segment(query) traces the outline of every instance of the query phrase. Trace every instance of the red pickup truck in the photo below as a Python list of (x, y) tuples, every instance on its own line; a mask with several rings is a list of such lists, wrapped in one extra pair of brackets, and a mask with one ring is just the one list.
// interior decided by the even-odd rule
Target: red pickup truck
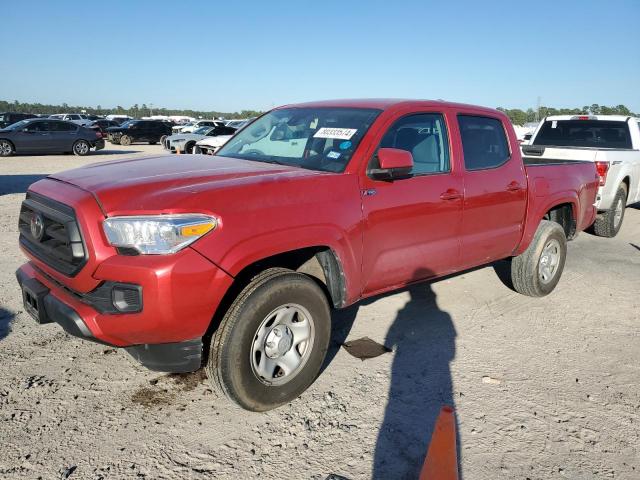
[(286, 106), (272, 110), (232, 137), (217, 155), (164, 156), (102, 163), (52, 175), (30, 186), (19, 219), (20, 245), (30, 260), (17, 271), (26, 310), (41, 323), (56, 322), (74, 336), (127, 349), (139, 362), (156, 371), (191, 372), (205, 364), (212, 384), (246, 409), (264, 411), (294, 399), (314, 381), (322, 365), (330, 338), (331, 308), (342, 308), (369, 296), (509, 257), (514, 288), (525, 295), (540, 296), (550, 293), (559, 281), (566, 257), (566, 241), (593, 223), (598, 177), (593, 162), (563, 162), (532, 158), (523, 163), (516, 135), (507, 117), (496, 110), (447, 102), (384, 100), (347, 100)]

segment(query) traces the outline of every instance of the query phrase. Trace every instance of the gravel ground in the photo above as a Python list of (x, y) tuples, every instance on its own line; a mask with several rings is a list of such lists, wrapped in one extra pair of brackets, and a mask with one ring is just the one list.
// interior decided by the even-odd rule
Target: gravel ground
[[(69, 156), (14, 157), (0, 162), (0, 382), (0, 479), (240, 478), (325, 479), (331, 472), (352, 479), (416, 479), (440, 405), (455, 404), (459, 428), (461, 467), (465, 479), (640, 479), (640, 335), (640, 206), (628, 209), (622, 230), (616, 239), (602, 239), (583, 233), (570, 245), (565, 273), (555, 293), (536, 300), (515, 294), (500, 281), (501, 263), (376, 299), (335, 314), (334, 346), (326, 367), (313, 386), (296, 401), (264, 415), (246, 412), (213, 395), (203, 374), (167, 375), (150, 372), (133, 362), (125, 352), (71, 338), (55, 325), (37, 326), (23, 310), (13, 271), (25, 260), (17, 247), (17, 215), (26, 187), (45, 174), (93, 162), (160, 153), (160, 146), (114, 147), (85, 158)], [(367, 336), (394, 351), (362, 361), (335, 345)]]

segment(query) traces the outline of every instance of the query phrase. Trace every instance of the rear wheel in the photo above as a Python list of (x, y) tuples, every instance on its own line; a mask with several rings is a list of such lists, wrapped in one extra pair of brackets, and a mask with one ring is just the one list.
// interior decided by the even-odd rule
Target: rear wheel
[(83, 156), (87, 155), (90, 151), (91, 147), (89, 143), (87, 141), (83, 140), (77, 140), (73, 145), (72, 149), (74, 154), (78, 156)]
[(131, 145), (132, 141), (132, 139), (130, 136), (126, 135), (122, 135), (120, 139), (120, 144), (124, 146), (128, 146)]
[(518, 292), (527, 296), (540, 297), (551, 293), (558, 283), (562, 273), (566, 259), (567, 241), (563, 228), (558, 223), (542, 220), (528, 248), (520, 255), (512, 259), (511, 266), (511, 276), (514, 289)]
[(0, 157), (6, 157), (11, 156), (14, 152), (14, 148), (12, 143), (7, 140), (0, 140)]
[(623, 182), (619, 187), (614, 198), (611, 208), (605, 212), (598, 215), (594, 223), (593, 228), (595, 234), (602, 237), (615, 237), (619, 231), (622, 225), (626, 208), (627, 194), (627, 186)]
[(321, 288), (309, 276), (289, 270), (277, 268), (267, 270), (258, 275), (241, 292), (226, 313), (212, 340), (207, 372), (213, 387), (247, 410), (264, 411), (275, 408), (296, 398), (308, 388), (316, 378), (326, 355), (331, 331), (330, 311), (327, 299)]

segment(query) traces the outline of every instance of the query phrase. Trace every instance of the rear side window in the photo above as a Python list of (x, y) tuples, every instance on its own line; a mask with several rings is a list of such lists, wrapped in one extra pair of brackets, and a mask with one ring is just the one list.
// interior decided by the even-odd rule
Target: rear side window
[(450, 170), (448, 139), (443, 116), (437, 113), (427, 113), (407, 116), (396, 121), (385, 134), (378, 148), (394, 148), (407, 151), (412, 154), (414, 165), (412, 172), (413, 175), (429, 174), (446, 172)]
[(73, 123), (57, 121), (52, 121), (54, 122), (49, 122), (51, 126), (51, 130), (53, 131), (66, 132), (74, 131), (77, 129), (77, 125), (73, 124)]
[(533, 145), (574, 147), (628, 149), (632, 149), (629, 127), (625, 121), (577, 120), (548, 120), (544, 122), (534, 140)]
[(480, 116), (460, 115), (458, 117), (463, 147), (465, 166), (466, 170), (479, 170), (495, 168), (507, 162), (510, 156), (508, 144), (504, 129), (501, 121), (494, 118)]

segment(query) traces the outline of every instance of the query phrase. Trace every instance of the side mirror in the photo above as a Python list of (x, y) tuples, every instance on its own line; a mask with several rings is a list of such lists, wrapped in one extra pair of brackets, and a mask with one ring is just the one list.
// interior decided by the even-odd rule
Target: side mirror
[(398, 179), (410, 177), (413, 166), (413, 158), (411, 153), (404, 150), (392, 148), (380, 148), (377, 153), (377, 157), (379, 164), (379, 168), (370, 169), (369, 174), (373, 179), (387, 181), (392, 181)]

